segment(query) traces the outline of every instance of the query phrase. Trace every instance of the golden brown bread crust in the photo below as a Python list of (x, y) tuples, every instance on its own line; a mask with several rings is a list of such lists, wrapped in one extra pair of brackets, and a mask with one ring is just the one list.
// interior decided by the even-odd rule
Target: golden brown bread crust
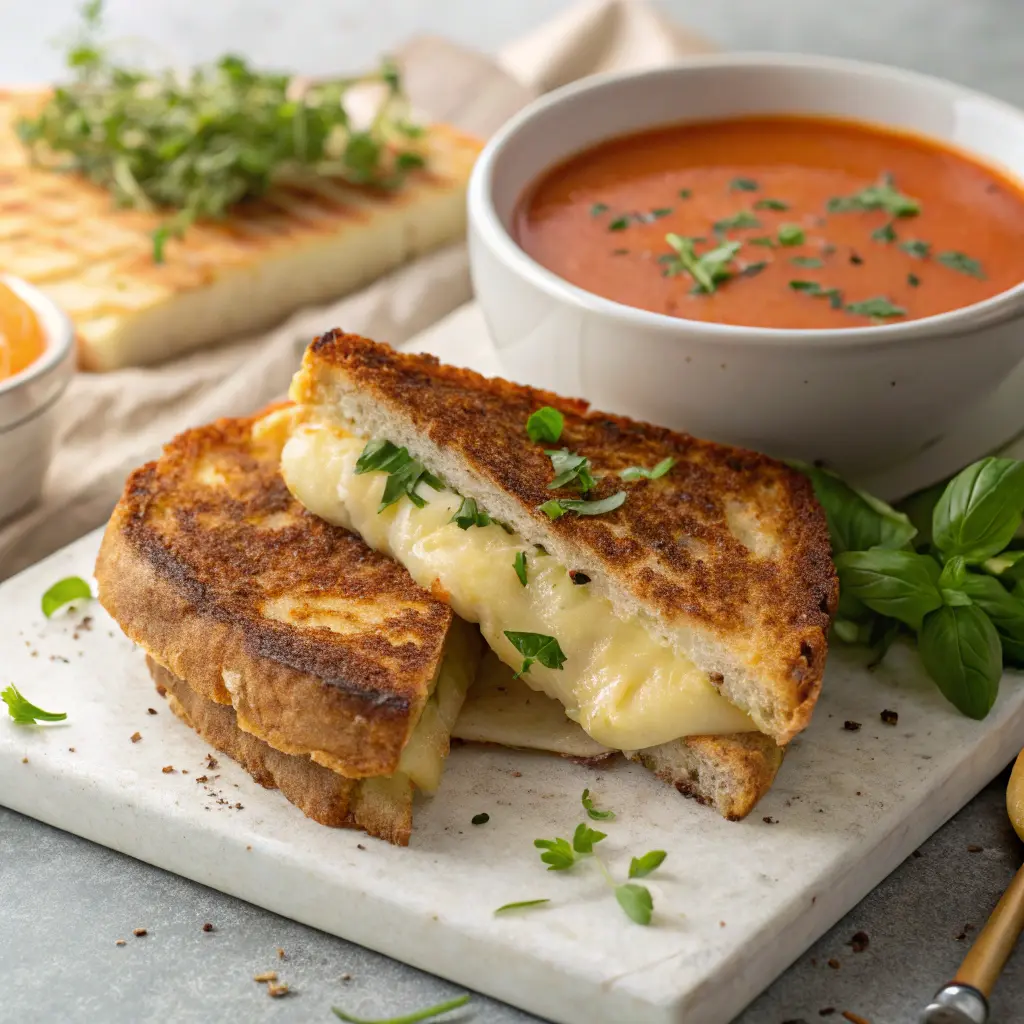
[(372, 835), (398, 845), (408, 845), (412, 820), (412, 794), (410, 785), (405, 802), (392, 806), (390, 814), (381, 814), (379, 806), (363, 798), (363, 783), (342, 776), (311, 761), (308, 757), (284, 754), (239, 728), (230, 708), (202, 698), (185, 683), (147, 656), (147, 664), (157, 689), (167, 695), (171, 710), (210, 744), (237, 762), (264, 788), (276, 788), (308, 817), (325, 826), (359, 828)]
[[(807, 725), (819, 692), (827, 650), (827, 631), (839, 594), (825, 520), (806, 477), (769, 457), (613, 415), (587, 411), (587, 403), (440, 364), (435, 357), (397, 353), (389, 347), (335, 329), (310, 345), (291, 394), (298, 401), (314, 405), (330, 402), (335, 379), (412, 423), (412, 427), (516, 502), (522, 514), (582, 552), (637, 603), (654, 612), (667, 625), (692, 623), (727, 643), (753, 646), (758, 674), (771, 685), (782, 723), (772, 734), (783, 744)], [(588, 457), (601, 480), (593, 497), (604, 497), (622, 488), (628, 492), (624, 506), (601, 516), (564, 515), (552, 523), (537, 507), (550, 498), (551, 463), (542, 444), (531, 444), (524, 429), (528, 415), (544, 404), (561, 410), (566, 422), (559, 444)], [(754, 515), (758, 531), (772, 538), (773, 550), (760, 554), (745, 546), (730, 527), (729, 515)], [(678, 460), (670, 473), (658, 479), (623, 483), (617, 473), (628, 466), (653, 466), (668, 455)]]
[[(100, 601), (130, 637), (205, 699), (235, 706), (240, 726), (287, 753), (327, 752), (352, 778), (393, 774), (437, 673), (453, 614), (417, 586), (400, 566), (368, 549), (359, 539), (310, 515), (289, 494), (278, 473), (281, 437), (253, 437), (255, 419), (225, 420), (186, 432), (167, 445), (162, 458), (133, 472), (105, 532), (96, 567)], [(345, 633), (318, 626), (315, 615), (326, 608), (345, 617)], [(233, 681), (233, 695), (225, 686), (224, 673)]]

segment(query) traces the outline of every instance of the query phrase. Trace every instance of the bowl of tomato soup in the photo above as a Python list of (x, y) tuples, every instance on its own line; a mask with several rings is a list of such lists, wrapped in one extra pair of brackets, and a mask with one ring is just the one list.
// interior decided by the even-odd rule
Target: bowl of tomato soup
[(637, 74), (595, 77), (545, 96), (510, 121), (486, 146), (469, 185), (470, 250), (474, 287), (504, 366), (514, 380), (586, 397), (595, 406), (780, 455), (824, 462), (853, 475), (881, 470), (927, 447), (952, 421), (985, 401), (1024, 355), (1024, 113), (995, 100), (944, 81), (880, 66), (804, 56), (725, 55), (693, 58), (673, 67)]
[(20, 279), (0, 274), (0, 470), (4, 479), (0, 491), (0, 522), (35, 502), (40, 494), (52, 451), (55, 429), (56, 406), (74, 373), (75, 361), (73, 329), (66, 315), (39, 290)]

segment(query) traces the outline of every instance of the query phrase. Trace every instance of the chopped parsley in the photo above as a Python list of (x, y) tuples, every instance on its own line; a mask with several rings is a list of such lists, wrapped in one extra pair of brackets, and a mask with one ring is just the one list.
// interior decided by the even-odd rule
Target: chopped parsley
[(528, 583), (527, 572), (527, 564), (525, 552), (521, 551), (516, 554), (513, 564), (514, 571), (522, 586), (526, 587)]
[(732, 230), (758, 228), (762, 226), (760, 220), (748, 211), (743, 210), (730, 217), (714, 222), (713, 229), (716, 233), (722, 233)]
[(652, 468), (636, 466), (628, 467), (620, 472), (621, 479), (628, 481), (643, 479), (654, 480), (663, 476), (669, 472), (676, 462), (674, 457), (669, 456), (659, 462)]
[(677, 194), (679, 198), (684, 199), (688, 199), (692, 197), (692, 190), (688, 189), (680, 189)]
[(764, 198), (757, 200), (754, 204), (754, 210), (786, 211), (790, 208), (789, 204), (784, 201), (772, 198)]
[(535, 443), (544, 442), (555, 443), (560, 439), (564, 424), (564, 418), (561, 412), (549, 406), (544, 406), (532, 413), (528, 418), (526, 424), (526, 429), (529, 439)]
[(920, 280), (918, 276), (910, 272), (907, 276), (907, 281), (909, 286), (914, 287), (918, 287), (920, 284)]
[(827, 204), (827, 210), (832, 213), (877, 210), (881, 210), (896, 218), (915, 216), (921, 211), (919, 201), (898, 191), (895, 187), (891, 175), (884, 174), (877, 183), (849, 196), (831, 198)]
[(914, 239), (906, 239), (899, 244), (899, 248), (913, 257), (919, 259), (925, 259), (929, 256), (931, 248), (931, 244), (925, 241)]
[(849, 262), (854, 265), (862, 265), (864, 262), (863, 258), (855, 252), (851, 252), (849, 259)]
[(758, 236), (748, 240), (748, 244), (772, 248), (776, 247), (776, 240), (771, 236)]
[(792, 290), (805, 293), (813, 297), (828, 299), (832, 309), (841, 309), (843, 304), (841, 290), (837, 288), (823, 288), (819, 282), (807, 280), (791, 280), (788, 285)]
[(777, 233), (778, 241), (780, 245), (789, 247), (803, 244), (805, 240), (805, 233), (803, 229), (800, 225), (789, 223), (780, 226)]
[(65, 606), (79, 601), (92, 599), (91, 587), (87, 581), (77, 576), (72, 576), (60, 580), (47, 589), (41, 600), (41, 605), (44, 616), (49, 619), (56, 611)]
[(630, 250), (625, 248), (618, 248), (613, 250), (612, 251), (612, 256), (618, 256), (627, 255)]
[(901, 307), (895, 305), (883, 296), (879, 296), (846, 305), (846, 311), (854, 315), (866, 316), (875, 319), (884, 319), (905, 316), (907, 311)]
[(753, 192), (758, 190), (758, 183), (753, 179), (742, 177), (736, 177), (729, 184), (729, 191)]
[(728, 266), (742, 246), (740, 242), (726, 242), (699, 256), (695, 252), (695, 239), (670, 233), (665, 236), (666, 240), (675, 252), (666, 263), (665, 276), (674, 276), (684, 272), (689, 274), (695, 282), (696, 290), (709, 294), (713, 293), (719, 284), (733, 276)]
[(551, 519), (555, 520), (569, 512), (575, 512), (580, 515), (600, 515), (614, 510), (621, 506), (626, 499), (626, 491), (619, 491), (603, 499), (595, 500), (561, 499), (552, 499), (537, 507)]
[(608, 226), (608, 231), (621, 231), (626, 229), (629, 224), (629, 218), (626, 216), (621, 216), (611, 221)]
[(887, 223), (878, 228), (871, 233), (872, 240), (888, 244), (896, 241), (898, 237), (891, 221)]
[(536, 899), (513, 902), (502, 905), (495, 910), (494, 914), (504, 913), (509, 911), (530, 908), (549, 903), (550, 898), (540, 898)]
[(534, 839), (534, 847), (543, 851), (540, 855), (541, 861), (548, 865), (548, 871), (566, 870), (572, 867), (576, 861), (575, 853), (572, 845), (565, 838), (557, 838), (553, 839)]
[(57, 722), (66, 720), (67, 713), (54, 713), (45, 711), (29, 702), (12, 683), (0, 693), (0, 699), (6, 704), (9, 716), (18, 724), (34, 724), (38, 722)]
[(614, 820), (616, 816), (614, 811), (608, 810), (600, 810), (594, 806), (589, 789), (584, 789), (581, 799), (581, 802), (589, 817), (593, 820)]
[(672, 214), (673, 208), (663, 207), (653, 209), (647, 214), (638, 215), (637, 219), (644, 223), (649, 223), (655, 220), (663, 218)]
[(808, 280), (797, 279), (788, 281), (790, 289), (797, 291), (808, 292), (812, 294), (817, 294), (821, 292), (822, 288), (819, 282)]
[(806, 268), (822, 268), (825, 264), (823, 259), (817, 257), (795, 256), (790, 258), (790, 262), (794, 265)]
[(482, 527), (490, 524), (492, 520), (487, 513), (477, 508), (476, 500), (470, 498), (463, 498), (459, 508), (452, 517), (450, 521), (455, 523), (463, 530), (467, 530), (473, 526)]
[(948, 251), (937, 254), (935, 258), (937, 262), (958, 272), (980, 279), (986, 279), (980, 262), (956, 251)]
[(590, 215), (593, 217), (597, 217), (609, 211), (609, 205), (599, 202), (592, 205), (590, 209)]
[(421, 482), (438, 490), (444, 489), (444, 482), (427, 471), (422, 463), (412, 457), (406, 448), (399, 448), (388, 440), (370, 440), (357, 460), (355, 471), (357, 475), (377, 471), (388, 473), (388, 477), (378, 510), (378, 514), (405, 495), (416, 507), (423, 508), (428, 502), (415, 492)]
[(594, 488), (597, 482), (591, 473), (589, 459), (571, 452), (566, 447), (559, 450), (546, 450), (546, 454), (551, 458), (553, 470), (556, 474), (555, 478), (547, 485), (549, 490), (562, 488), (575, 481), (581, 492), (585, 494)]
[(538, 633), (509, 631), (505, 630), (504, 635), (524, 659), (520, 671), (516, 674), (517, 678), (529, 671), (531, 665), (536, 662), (547, 668), (561, 670), (566, 658), (560, 647), (556, 638)]

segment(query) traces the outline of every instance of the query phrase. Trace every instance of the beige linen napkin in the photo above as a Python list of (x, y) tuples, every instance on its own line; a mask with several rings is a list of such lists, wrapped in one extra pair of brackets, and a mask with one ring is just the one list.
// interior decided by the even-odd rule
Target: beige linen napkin
[[(116, 501), (129, 470), (159, 454), (161, 444), (183, 429), (223, 416), (245, 414), (284, 394), (305, 346), (314, 335), (336, 326), (396, 344), (404, 342), (471, 298), (465, 247), (461, 244), (418, 260), (357, 294), (325, 308), (302, 311), (271, 332), (159, 366), (100, 375), (78, 374), (60, 404), (57, 447), (42, 500), (25, 514), (0, 528), (0, 580), (17, 572), (104, 522)], [(685, 53), (710, 49), (704, 41), (682, 30), (643, 3), (624, 0), (582, 3), (510, 46), (496, 60), (429, 36), (411, 42), (400, 55), (413, 104), (426, 116), (486, 137), (536, 94), (594, 72), (661, 65)]]

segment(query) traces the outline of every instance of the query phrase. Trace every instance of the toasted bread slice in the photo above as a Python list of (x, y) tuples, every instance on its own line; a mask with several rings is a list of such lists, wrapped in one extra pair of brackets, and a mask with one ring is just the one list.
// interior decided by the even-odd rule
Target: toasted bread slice
[(454, 623), (450, 609), (416, 586), (399, 565), (370, 551), (358, 538), (311, 516), (288, 494), (277, 469), (283, 438), (272, 415), (266, 419), (224, 420), (184, 433), (166, 446), (163, 457), (133, 472), (105, 532), (96, 567), (100, 601), (131, 638), (203, 699), (234, 707), (239, 727), (285, 753), (306, 755), (353, 779), (406, 773), (423, 789), (436, 788), (451, 726), (476, 669), (480, 640), (466, 623)]
[(240, 764), (262, 787), (279, 789), (285, 797), (308, 817), (325, 826), (359, 828), (372, 835), (398, 845), (408, 845), (412, 822), (412, 786), (406, 776), (397, 775), (390, 778), (355, 780), (346, 778), (304, 756), (284, 754), (239, 728), (233, 709), (201, 697), (182, 681), (147, 655), (147, 664), (157, 689), (165, 695), (174, 714), (198, 733), (205, 741)]
[[(334, 331), (314, 340), (293, 383), (292, 397), (320, 422), (342, 426), (365, 438), (385, 439), (405, 448), (463, 498), (470, 498), (528, 545), (536, 545), (565, 568), (584, 573), (595, 594), (607, 598), (620, 622), (639, 622), (659, 642), (693, 665), (727, 701), (748, 715), (754, 727), (783, 745), (807, 725), (819, 692), (827, 650), (827, 629), (839, 594), (826, 524), (806, 478), (768, 457), (612, 415), (588, 412), (585, 403), (439, 364), (430, 356), (402, 354), (363, 338)], [(627, 499), (618, 509), (599, 515), (565, 514), (553, 521), (539, 507), (554, 497), (580, 497), (576, 492), (548, 488), (554, 476), (545, 444), (530, 442), (525, 429), (528, 416), (542, 406), (554, 406), (565, 418), (559, 445), (588, 458), (599, 483), (589, 498), (598, 499), (624, 489)], [(623, 482), (618, 474), (628, 466), (653, 467), (668, 456), (676, 463), (659, 479)], [(512, 646), (481, 622), (485, 636), (506, 663), (514, 663)], [(378, 523), (364, 511), (363, 536)], [(726, 732), (744, 728), (736, 724), (711, 731)]]
[[(689, 736), (640, 751), (626, 752), (626, 756), (650, 769), (659, 779), (674, 786), (680, 793), (715, 808), (726, 819), (739, 820), (746, 816), (770, 788), (781, 765), (784, 751), (768, 736), (755, 732), (722, 736)], [(619, 753), (596, 742), (566, 716), (564, 707), (558, 702), (516, 680), (510, 668), (501, 663), (493, 651), (488, 651), (482, 660), (476, 682), (468, 694), (452, 733), (453, 739), (550, 752), (588, 763), (599, 763)]]
[(70, 315), (78, 334), (80, 367), (100, 371), (155, 363), (239, 334), (268, 327), (300, 307), (336, 299), (413, 257), (462, 238), (465, 230), (465, 190), (481, 142), (444, 125), (431, 126), (424, 137), (427, 169), (413, 173), (396, 193), (352, 187), (325, 178), (303, 187), (279, 187), (258, 201), (240, 204), (227, 220), (194, 225), (181, 238), (168, 241), (163, 264), (154, 263), (152, 232), (167, 220), (166, 214), (115, 209), (108, 193), (84, 179), (33, 167), (13, 128), (18, 118), (36, 111), (48, 94), (4, 91), (0, 99), (0, 267), (41, 287)]

